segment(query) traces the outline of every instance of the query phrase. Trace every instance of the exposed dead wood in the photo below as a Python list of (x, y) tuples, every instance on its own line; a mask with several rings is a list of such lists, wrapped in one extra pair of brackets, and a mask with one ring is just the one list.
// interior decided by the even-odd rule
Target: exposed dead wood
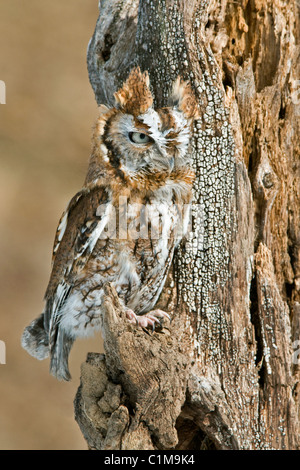
[(166, 0), (114, 1), (102, 0), (96, 29), (88, 51), (89, 74), (98, 103), (111, 103), (113, 94), (134, 64), (149, 72), (157, 105), (164, 105), (171, 84), (178, 74), (191, 82), (199, 101), (202, 113), (194, 128), (192, 148), (196, 180), (194, 191), (194, 233), (178, 250), (168, 282), (160, 299), (161, 306), (171, 314), (173, 320), (160, 331), (151, 334), (127, 324), (115, 293), (108, 285), (104, 337), (105, 355), (90, 354), (82, 370), (81, 384), (75, 402), (76, 418), (90, 447), (98, 449), (299, 449), (299, 365), (300, 265), (300, 191), (299, 158), (300, 113), (299, 4), (294, 0), (241, 0), (237, 2), (226, 0)]

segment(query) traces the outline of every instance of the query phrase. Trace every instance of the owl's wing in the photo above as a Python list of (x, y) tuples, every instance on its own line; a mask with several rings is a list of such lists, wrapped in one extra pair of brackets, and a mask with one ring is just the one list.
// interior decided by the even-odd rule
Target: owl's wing
[(44, 323), (46, 330), (51, 331), (59, 319), (59, 313), (71, 290), (73, 280), (76, 276), (85, 266), (92, 252), (108, 221), (111, 205), (111, 199), (108, 190), (102, 186), (91, 186), (93, 187), (84, 188), (73, 197), (67, 207), (60, 220), (55, 237), (52, 262), (52, 272), (45, 296), (46, 303)]
[(81, 197), (83, 197), (84, 193), (82, 189), (81, 191), (76, 194), (69, 202), (67, 207), (63, 213), (59, 221), (55, 236), (54, 245), (53, 243), (52, 261), (52, 265), (53, 265), (55, 258), (57, 252), (66, 229), (68, 220), (68, 216), (71, 212), (73, 208)]

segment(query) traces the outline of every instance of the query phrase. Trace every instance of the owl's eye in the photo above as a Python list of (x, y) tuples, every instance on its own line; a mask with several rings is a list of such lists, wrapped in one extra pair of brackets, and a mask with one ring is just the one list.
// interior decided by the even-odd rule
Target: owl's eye
[(129, 138), (131, 141), (132, 142), (136, 144), (146, 144), (150, 142), (153, 142), (153, 139), (146, 134), (144, 133), (134, 132), (130, 132), (129, 134)]

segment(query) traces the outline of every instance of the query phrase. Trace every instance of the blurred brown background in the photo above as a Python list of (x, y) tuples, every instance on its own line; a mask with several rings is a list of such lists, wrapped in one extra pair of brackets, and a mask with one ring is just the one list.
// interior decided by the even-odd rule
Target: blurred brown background
[(40, 362), (28, 355), (20, 346), (20, 338), (24, 327), (42, 311), (44, 294), (50, 272), (51, 254), (55, 231), (60, 216), (68, 201), (81, 186), (85, 175), (90, 149), (91, 128), (97, 113), (96, 103), (88, 78), (86, 63), (86, 48), (94, 30), (98, 14), (98, 0), (82, 0), (42, 2), (38, 0), (0, 0), (0, 79), (6, 83), (6, 104), (0, 104), (0, 210), (1, 230), (0, 234), (1, 256), (0, 289), (1, 294), (0, 339), (6, 343), (6, 365), (0, 365), (0, 449), (86, 449), (85, 442), (74, 419), (73, 400), (79, 383), (80, 365), (85, 359), (88, 351), (101, 351), (101, 338), (77, 341), (71, 353), (70, 368), (73, 379), (68, 383), (57, 382), (48, 372), (49, 360)]

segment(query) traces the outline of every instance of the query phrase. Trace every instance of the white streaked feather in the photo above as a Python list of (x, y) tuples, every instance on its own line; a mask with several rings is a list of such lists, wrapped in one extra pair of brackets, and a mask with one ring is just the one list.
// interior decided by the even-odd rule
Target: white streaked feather
[(57, 323), (61, 320), (59, 315), (60, 311), (64, 304), (68, 296), (68, 294), (70, 290), (70, 286), (63, 280), (57, 287), (53, 300), (52, 306), (52, 310), (50, 315), (49, 330), (51, 335), (51, 332), (55, 331)]
[(67, 226), (68, 214), (68, 210), (66, 210), (63, 214), (60, 220), (58, 227), (57, 226), (56, 239), (57, 243), (56, 244), (54, 247), (53, 251), (53, 255), (55, 255), (59, 247), (61, 241), (65, 232)]
[(61, 220), (57, 230), (58, 230), (58, 238), (57, 236), (58, 242), (60, 242), (64, 234), (66, 229), (68, 216), (68, 212), (65, 212)]
[[(52, 263), (53, 263), (55, 255), (59, 247), (64, 234), (66, 229), (68, 220), (70, 204), (71, 204), (72, 200), (68, 203), (68, 205), (66, 209), (63, 213), (59, 222), (59, 224), (56, 231), (56, 240), (55, 238), (56, 243), (53, 249), (53, 256)], [(76, 197), (76, 203), (82, 197), (83, 193), (79, 192), (75, 197)]]
[[(109, 220), (109, 218), (112, 208), (112, 204), (108, 204), (105, 209), (105, 212), (103, 213), (103, 205), (101, 205), (101, 212), (102, 216), (98, 223), (87, 240), (85, 244), (83, 244), (80, 250), (75, 256), (75, 260), (81, 257), (84, 252), (87, 251), (90, 253), (92, 252), (97, 242)], [(96, 214), (99, 213), (97, 209)]]

